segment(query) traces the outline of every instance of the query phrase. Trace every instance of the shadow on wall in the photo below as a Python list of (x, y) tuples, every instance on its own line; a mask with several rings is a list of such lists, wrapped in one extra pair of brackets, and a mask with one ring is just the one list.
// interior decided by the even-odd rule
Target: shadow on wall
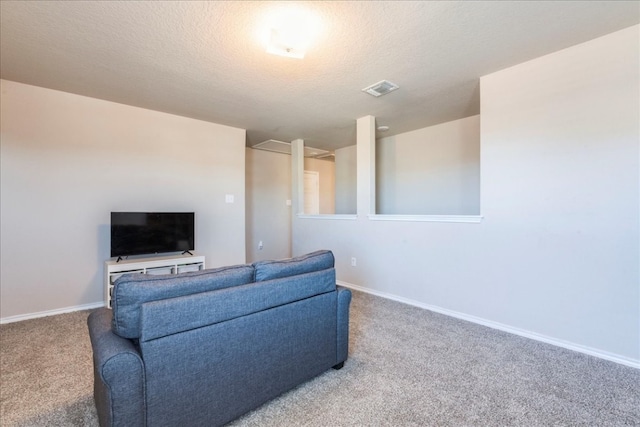
[(408, 215), (480, 215), (480, 128), (479, 115), (380, 139), (376, 143), (376, 213), (381, 214)]
[(86, 294), (93, 297), (96, 293), (95, 289), (99, 289), (99, 293), (101, 300), (104, 299), (105, 262), (111, 258), (110, 249), (110, 224), (99, 224), (97, 228), (97, 239), (98, 245), (96, 265), (96, 270), (90, 283), (87, 284), (86, 289)]
[(335, 172), (336, 176), (335, 181), (335, 214), (357, 214), (357, 148), (355, 144), (347, 147), (335, 150)]

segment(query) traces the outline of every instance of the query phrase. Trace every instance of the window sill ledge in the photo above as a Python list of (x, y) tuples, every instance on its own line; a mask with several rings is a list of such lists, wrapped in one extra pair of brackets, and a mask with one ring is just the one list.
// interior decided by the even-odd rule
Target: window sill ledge
[(371, 220), (378, 221), (400, 221), (423, 222), (443, 222), (466, 223), (480, 223), (484, 217), (480, 215), (386, 215), (374, 214), (367, 217)]
[(358, 215), (352, 214), (325, 214), (317, 215), (297, 214), (298, 219), (311, 219), (334, 220), (356, 220)]

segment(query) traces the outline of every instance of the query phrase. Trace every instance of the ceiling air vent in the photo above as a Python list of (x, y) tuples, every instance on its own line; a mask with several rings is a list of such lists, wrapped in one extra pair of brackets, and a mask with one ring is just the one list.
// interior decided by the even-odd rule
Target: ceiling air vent
[(383, 80), (379, 82), (365, 88), (361, 90), (375, 97), (381, 96), (391, 92), (399, 88), (399, 86), (387, 80)]

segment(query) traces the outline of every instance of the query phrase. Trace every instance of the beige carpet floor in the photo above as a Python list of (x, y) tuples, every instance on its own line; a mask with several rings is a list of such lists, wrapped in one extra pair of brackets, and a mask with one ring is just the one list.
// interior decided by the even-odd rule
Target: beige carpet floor
[[(635, 369), (355, 291), (351, 311), (351, 334), (350, 357), (341, 371), (331, 370), (235, 421), (232, 426), (308, 426), (312, 427), (343, 426), (640, 426), (640, 371)], [(92, 364), (85, 311), (14, 323), (0, 326), (0, 425), (4, 427), (30, 426), (98, 426), (92, 398)]]

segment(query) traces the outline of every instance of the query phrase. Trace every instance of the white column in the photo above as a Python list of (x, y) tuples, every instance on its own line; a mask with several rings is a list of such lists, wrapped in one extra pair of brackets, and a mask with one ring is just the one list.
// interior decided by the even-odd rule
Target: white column
[(376, 189), (375, 158), (375, 117), (370, 115), (357, 119), (357, 213), (359, 217), (375, 214), (376, 201), (375, 194)]
[(304, 213), (304, 141), (301, 139), (296, 139), (291, 142), (291, 162), (292, 172), (291, 176), (292, 180), (292, 202), (293, 216)]

